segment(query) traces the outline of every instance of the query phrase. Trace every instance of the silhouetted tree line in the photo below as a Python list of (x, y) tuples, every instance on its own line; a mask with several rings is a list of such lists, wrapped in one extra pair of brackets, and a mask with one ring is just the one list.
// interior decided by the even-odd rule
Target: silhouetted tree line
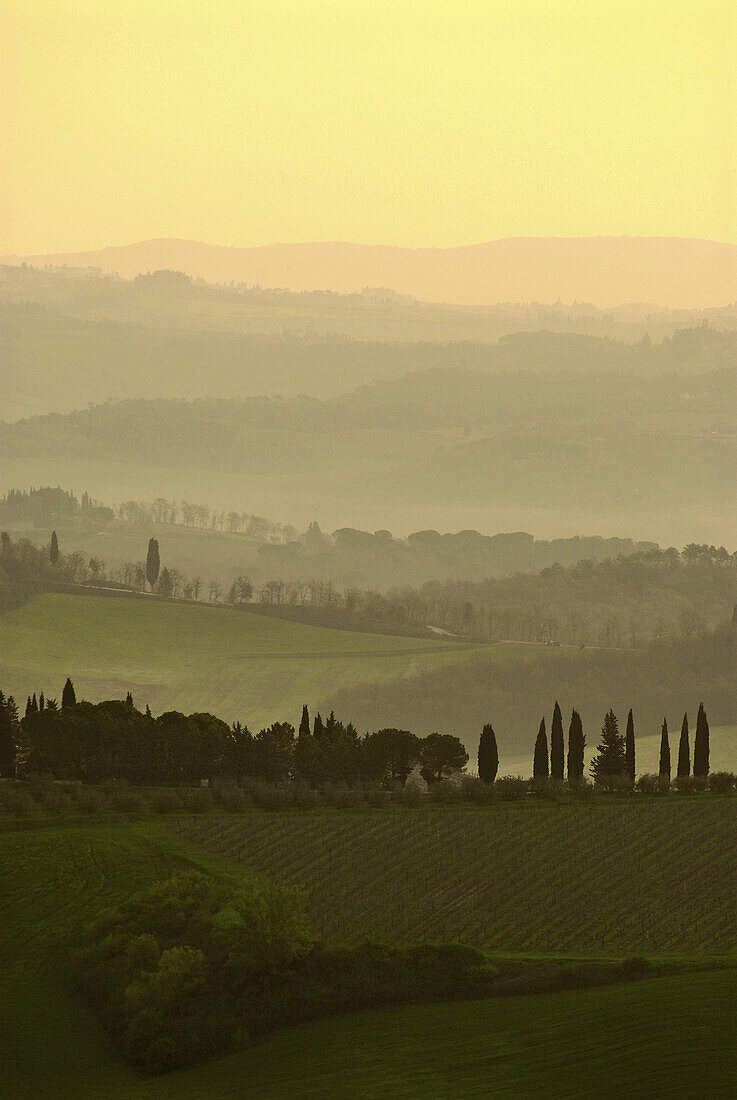
[(230, 725), (208, 713), (186, 715), (172, 710), (154, 718), (148, 708), (143, 713), (135, 707), (130, 693), (125, 701), (111, 700), (95, 704), (77, 700), (72, 680), (66, 680), (60, 705), (35, 694), (27, 699), (24, 717), (19, 724), (14, 701), (2, 702), (0, 756), (7, 776), (17, 770), (20, 776), (49, 773), (59, 778), (96, 782), (110, 777), (147, 785), (197, 785), (205, 778), (259, 779), (271, 784), (293, 780), (313, 786), (329, 783), (403, 783), (415, 767), (429, 784), (465, 767), (469, 756), (460, 740), (450, 734), (435, 733), (421, 739), (406, 730), (386, 729), (360, 736), (352, 724), (343, 725), (332, 712), (324, 722), (319, 712), (311, 724), (306, 706), (297, 733), (290, 723), (276, 722), (254, 734), (238, 721)]
[[(534, 746), (533, 761), (533, 781), (568, 780), (570, 785), (583, 780), (585, 740), (580, 714), (574, 708), (570, 719), (567, 757), (565, 751), (562, 715), (557, 700), (553, 712), (549, 750), (544, 715), (541, 720)], [(621, 735), (617, 717), (610, 708), (605, 717), (600, 740), (590, 768), (593, 779), (597, 785), (608, 791), (634, 785), (637, 777), (635, 728), (633, 710), (629, 710), (625, 733)], [(710, 769), (709, 725), (704, 705), (699, 703), (693, 757), (693, 774), (691, 768), (688, 716), (684, 713), (678, 749), (677, 780), (707, 779)], [(663, 718), (658, 777), (667, 786), (671, 780), (671, 758), (667, 720)], [(479, 752), (479, 776), (483, 778), (481, 758), (487, 727), (484, 727)]]
[(67, 525), (79, 520), (104, 527), (114, 519), (114, 511), (94, 500), (85, 491), (79, 499), (75, 494), (56, 487), (41, 487), (28, 490), (9, 490), (0, 500), (0, 522), (21, 523), (37, 526)]

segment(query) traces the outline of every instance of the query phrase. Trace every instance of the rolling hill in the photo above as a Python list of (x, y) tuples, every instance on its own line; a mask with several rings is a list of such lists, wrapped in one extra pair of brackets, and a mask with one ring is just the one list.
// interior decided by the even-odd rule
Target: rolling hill
[[(234, 865), (179, 842), (164, 828), (144, 823), (139, 825), (58, 827), (4, 834), (0, 864), (4, 887), (0, 901), (0, 919), (3, 928), (1, 994), (9, 1010), (0, 1014), (4, 1092), (15, 1100), (65, 1100), (70, 1096), (148, 1100), (248, 1097), (271, 1100), (297, 1096), (319, 1100), (380, 1100), (439, 1100), (508, 1097), (560, 1100), (592, 1095), (603, 1098), (664, 1096), (692, 1100), (695, 1080), (703, 1095), (719, 1100), (732, 1100), (736, 1078), (734, 1001), (737, 994), (737, 972), (733, 969), (686, 973), (593, 989), (363, 1012), (290, 1029), (247, 1050), (160, 1078), (145, 1078), (127, 1066), (102, 1035), (98, 1022), (69, 995), (66, 968), (69, 951), (80, 931), (102, 906), (112, 905), (180, 866), (193, 866), (215, 877), (243, 874)], [(275, 824), (282, 815), (268, 815)]]
[(330, 290), (350, 294), (368, 286), (383, 287), (426, 301), (486, 305), (509, 301), (586, 301), (607, 308), (631, 301), (681, 308), (699, 308), (730, 303), (737, 298), (737, 246), (688, 238), (595, 237), (591, 238), (512, 238), (463, 247), (414, 249), (335, 242), (276, 244), (250, 248), (227, 247), (176, 239), (157, 239), (85, 252), (0, 258), (2, 263), (101, 268), (128, 278), (157, 269), (174, 269), (216, 283), (238, 282), (299, 290)]
[[(298, 721), (303, 702), (317, 709), (330, 692), (339, 688), (398, 679), (467, 660), (471, 654), (493, 650), (488, 646), (335, 630), (204, 605), (169, 604), (149, 600), (46, 594), (1, 617), (0, 680), (4, 690), (20, 699), (33, 692), (57, 693), (71, 672), (80, 695), (92, 701), (123, 696), (131, 689), (140, 708), (148, 704), (154, 710), (209, 711), (229, 721), (240, 720), (254, 730), (274, 721)], [(495, 647), (503, 658), (504, 647)]]

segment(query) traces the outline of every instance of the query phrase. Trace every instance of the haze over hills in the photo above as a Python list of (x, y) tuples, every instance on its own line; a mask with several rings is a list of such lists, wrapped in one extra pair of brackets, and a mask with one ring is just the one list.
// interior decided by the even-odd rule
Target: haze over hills
[(157, 269), (175, 269), (215, 283), (243, 283), (296, 290), (328, 290), (350, 294), (368, 286), (383, 286), (425, 301), (488, 306), (504, 301), (587, 301), (604, 308), (635, 301), (673, 308), (703, 308), (728, 304), (737, 299), (737, 245), (689, 238), (641, 237), (535, 238), (507, 238), (481, 244), (443, 249), (372, 246), (342, 242), (290, 243), (244, 248), (222, 246), (177, 239), (157, 239), (90, 251), (0, 258), (0, 263), (93, 267), (128, 278)]

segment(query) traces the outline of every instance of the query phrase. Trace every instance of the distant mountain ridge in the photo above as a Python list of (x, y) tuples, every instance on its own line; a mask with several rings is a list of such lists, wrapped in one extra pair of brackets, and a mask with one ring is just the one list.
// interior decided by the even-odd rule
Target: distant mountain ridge
[(507, 301), (538, 302), (570, 301), (590, 302), (604, 309), (632, 301), (679, 309), (699, 309), (725, 305), (737, 300), (737, 245), (689, 238), (643, 237), (517, 238), (451, 248), (411, 248), (331, 242), (276, 244), (246, 248), (212, 245), (196, 241), (164, 238), (90, 251), (0, 258), (0, 263), (85, 267), (94, 267), (129, 278), (156, 269), (174, 269), (214, 283), (242, 283), (295, 290), (328, 290), (350, 294), (369, 286), (387, 287), (427, 302), (488, 306)]

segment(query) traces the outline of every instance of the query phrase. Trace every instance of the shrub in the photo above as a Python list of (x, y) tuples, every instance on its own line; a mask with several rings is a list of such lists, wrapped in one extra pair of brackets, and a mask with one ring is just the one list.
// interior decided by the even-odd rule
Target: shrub
[(181, 791), (180, 796), (184, 810), (193, 813), (201, 813), (213, 809), (214, 801), (211, 791), (207, 789), (192, 788)]
[(6, 789), (4, 785), (0, 787), (0, 804), (5, 811), (19, 817), (24, 817), (37, 811), (37, 805), (27, 792), (16, 790), (12, 788)]
[(706, 777), (682, 776), (675, 779), (675, 787), (679, 794), (692, 795), (700, 793), (706, 790), (707, 786), (707, 782)]
[(222, 795), (222, 803), (225, 809), (231, 812), (240, 812), (244, 810), (248, 804), (248, 799), (244, 791), (235, 785), (234, 787)]
[(413, 784), (404, 787), (397, 791), (392, 792), (392, 797), (403, 805), (410, 807), (418, 807), (423, 801), (425, 796), (417, 785)]
[(79, 806), (83, 811), (93, 814), (98, 814), (104, 812), (108, 807), (108, 802), (102, 790), (91, 787), (84, 787), (80, 789), (77, 800)]
[(367, 793), (367, 799), (370, 806), (377, 808), (382, 808), (389, 804), (391, 797), (390, 792), (379, 788), (371, 788)]
[(431, 785), (428, 792), (429, 796), (432, 801), (448, 804), (454, 804), (461, 801), (463, 792), (461, 786), (451, 781), (446, 780), (442, 780)]
[(102, 1013), (104, 1023), (119, 1041), (128, 1060), (152, 1072), (164, 1072), (229, 1048), (234, 1040), (234, 1024), (259, 1011), (259, 992), (269, 987), (276, 975), (285, 975), (308, 947), (298, 891), (248, 881), (236, 890), (211, 881), (196, 872), (186, 872), (153, 884), (116, 908), (104, 911), (93, 925), (73, 961), (72, 974), (81, 995)]
[(595, 789), (594, 785), (583, 777), (578, 777), (568, 782), (568, 789), (573, 799), (580, 801), (591, 799), (595, 794)]
[(153, 811), (158, 814), (177, 812), (181, 811), (183, 807), (182, 801), (176, 791), (164, 788), (156, 791), (153, 796), (151, 802)]
[(670, 783), (667, 776), (646, 773), (639, 776), (636, 782), (636, 788), (641, 794), (654, 795), (666, 793), (670, 790)]
[(223, 805), (227, 804), (228, 799), (240, 790), (236, 782), (230, 778), (216, 778), (210, 788), (215, 802)]
[(323, 796), (328, 804), (337, 808), (351, 808), (361, 804), (362, 799), (361, 792), (353, 788), (349, 788), (343, 783), (327, 784), (323, 787), (322, 792)]
[(729, 793), (735, 788), (735, 775), (730, 772), (713, 772), (708, 777), (708, 784), (709, 790), (715, 793), (724, 794)]
[(293, 793), (288, 787), (268, 784), (260, 781), (256, 781), (248, 784), (248, 791), (256, 804), (266, 809), (273, 810), (283, 810), (289, 808), (293, 803)]
[(38, 797), (40, 802), (44, 809), (61, 814), (69, 811), (72, 806), (72, 799), (62, 790), (53, 786), (50, 786), (41, 792)]
[(539, 777), (533, 780), (532, 785), (533, 794), (538, 798), (556, 801), (561, 801), (566, 797), (568, 790), (565, 781), (560, 779), (548, 778)]
[(299, 784), (294, 793), (294, 803), (297, 808), (306, 810), (314, 808), (320, 803), (320, 797), (317, 791), (306, 784)]
[(111, 807), (117, 811), (129, 813), (142, 811), (144, 807), (144, 800), (141, 792), (126, 788), (113, 791), (110, 801)]
[(625, 959), (620, 965), (619, 970), (624, 977), (631, 978), (643, 977), (649, 975), (652, 971), (652, 965), (649, 960), (643, 957), (634, 956)]
[(502, 800), (517, 800), (525, 797), (529, 789), (529, 782), (520, 776), (511, 776), (507, 775), (497, 779), (493, 785), (494, 794)]
[(493, 799), (494, 795), (493, 785), (485, 782), (476, 777), (468, 776), (462, 780), (461, 790), (463, 797), (472, 802), (483, 804), (487, 803)]

